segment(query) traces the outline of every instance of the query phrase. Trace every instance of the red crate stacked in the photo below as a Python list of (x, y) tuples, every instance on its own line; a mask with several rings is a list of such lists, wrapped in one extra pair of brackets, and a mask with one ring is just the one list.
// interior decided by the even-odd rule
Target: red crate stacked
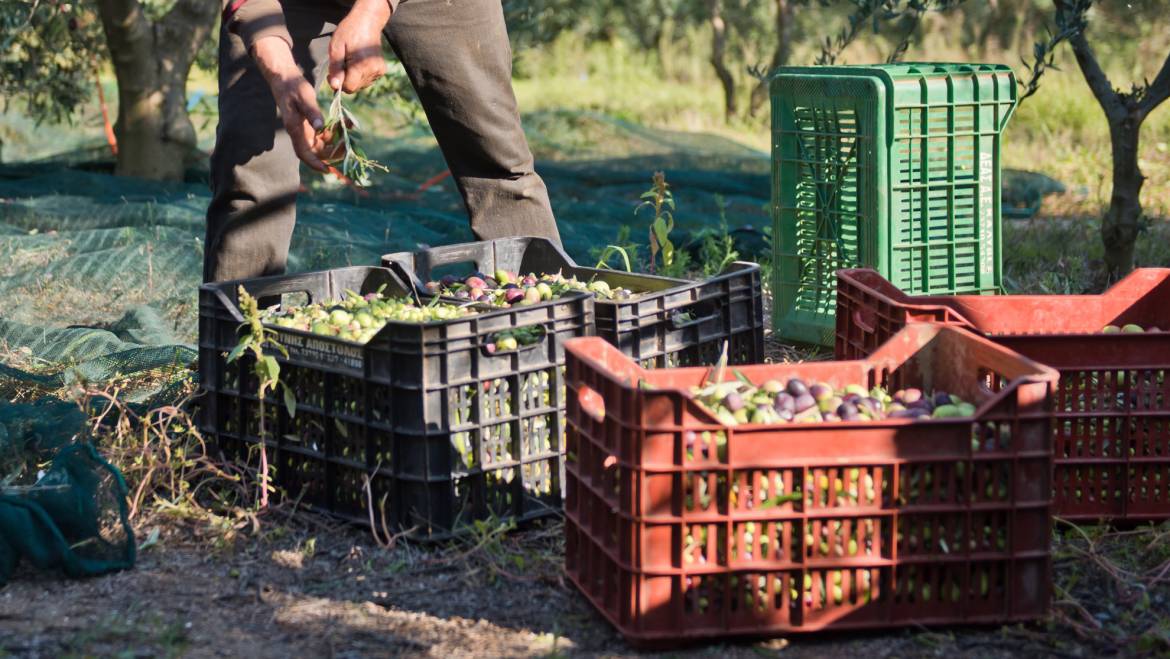
[[(968, 328), (1008, 348), (1059, 371), (1061, 378), (1055, 397), (1056, 420), (1054, 436), (1054, 514), (1067, 519), (1088, 521), (1135, 522), (1170, 519), (1170, 339), (1170, 269), (1138, 269), (1101, 295), (920, 296), (908, 296), (872, 270), (839, 270), (836, 357), (850, 360), (870, 353), (910, 321), (931, 321)], [(1146, 331), (1105, 333), (1105, 327), (1123, 328), (1130, 324)]]
[(923, 624), (1001, 623), (1043, 616), (1050, 598), (1051, 398), (1058, 374), (965, 331), (916, 323), (864, 361), (748, 366), (725, 370), (724, 380), (742, 376), (754, 382), (798, 377), (840, 387), (850, 384), (946, 390), (978, 405), (969, 418), (800, 424), (724, 426), (689, 393), (713, 373), (707, 368), (645, 370), (598, 338), (567, 341), (566, 571), (575, 584), (629, 641), (641, 645), (672, 645), (692, 639)]

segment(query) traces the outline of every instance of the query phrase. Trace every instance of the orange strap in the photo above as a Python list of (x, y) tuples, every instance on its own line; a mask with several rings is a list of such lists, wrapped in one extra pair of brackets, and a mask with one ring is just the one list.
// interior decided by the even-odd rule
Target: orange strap
[(116, 157), (118, 153), (117, 140), (113, 127), (109, 117), (109, 112), (100, 78), (100, 74), (95, 59), (94, 63), (95, 79), (100, 109), (104, 125), (105, 135), (112, 154)]

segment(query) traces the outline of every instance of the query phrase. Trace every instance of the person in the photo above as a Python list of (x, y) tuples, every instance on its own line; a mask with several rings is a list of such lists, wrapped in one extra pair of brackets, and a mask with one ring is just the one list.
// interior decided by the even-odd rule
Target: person
[(207, 213), (204, 282), (216, 282), (284, 273), (295, 219), (295, 204), (301, 163), (324, 172), (325, 143), (319, 133), (325, 122), (315, 94), (323, 75), (332, 89), (354, 94), (370, 85), (386, 72), (381, 43), (384, 36), (402, 64), (419, 98), (464, 202), (473, 234), (480, 240), (512, 236), (541, 236), (560, 242), (544, 182), (534, 171), (533, 158), (522, 129), (511, 81), (512, 55), (500, 0), (351, 0), (352, 5), (338, 0), (225, 0), (219, 47), (219, 121), (211, 165), (212, 200)]

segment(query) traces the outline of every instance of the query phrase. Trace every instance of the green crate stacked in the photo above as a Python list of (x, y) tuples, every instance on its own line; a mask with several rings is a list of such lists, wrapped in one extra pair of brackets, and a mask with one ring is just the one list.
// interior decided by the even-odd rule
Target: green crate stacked
[(988, 294), (1000, 292), (1002, 280), (1000, 136), (1017, 103), (1017, 83), (1010, 68), (1002, 65), (913, 63), (888, 65), (780, 68), (771, 80), (773, 157), (773, 323), (778, 336), (788, 341), (833, 346), (836, 299), (836, 269), (871, 266), (906, 292), (941, 294)]

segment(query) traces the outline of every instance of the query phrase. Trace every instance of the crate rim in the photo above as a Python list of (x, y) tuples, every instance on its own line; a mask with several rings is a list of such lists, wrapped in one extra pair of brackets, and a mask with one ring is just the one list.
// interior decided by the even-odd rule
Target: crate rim
[[(238, 300), (233, 300), (227, 294), (227, 290), (234, 286), (262, 283), (274, 283), (284, 279), (291, 279), (310, 276), (332, 276), (333, 272), (348, 271), (384, 271), (392, 275), (395, 280), (412, 294), (419, 293), (410, 286), (402, 283), (393, 269), (379, 266), (348, 266), (342, 268), (228, 281), (215, 283), (205, 283), (200, 286), (200, 291), (215, 295), (223, 306), (231, 312), (233, 319), (239, 322), (246, 322), (239, 308)], [(420, 323), (394, 320), (388, 320), (385, 326), (406, 327), (435, 328), (472, 319), (491, 319), (502, 315), (530, 309), (540, 309), (561, 302), (576, 302), (593, 297), (585, 292), (574, 291), (568, 294), (540, 303), (517, 308), (508, 307), (504, 308), (475, 305), (469, 306), (478, 312), (457, 318), (424, 322)], [(278, 327), (280, 331), (315, 339), (338, 341), (357, 347), (366, 347), (380, 336), (385, 329), (381, 329), (368, 343), (359, 343), (333, 337), (319, 335), (301, 330), (264, 324), (269, 327)], [(536, 323), (533, 325), (543, 325), (547, 323)]]
[[(762, 272), (762, 266), (756, 262), (737, 260), (730, 263), (714, 276), (704, 279), (692, 279), (668, 277), (654, 273), (630, 272), (606, 268), (598, 268), (580, 265), (556, 243), (544, 237), (536, 236), (516, 236), (433, 247), (434, 248), (386, 253), (381, 257), (382, 267), (389, 268), (397, 274), (405, 274), (416, 291), (421, 294), (425, 292), (425, 283), (418, 278), (416, 269), (412, 266), (407, 268), (408, 259), (412, 259), (433, 249), (453, 248), (484, 243), (495, 245), (501, 243), (525, 241), (529, 243), (543, 244), (565, 262), (565, 266), (592, 273), (593, 277), (610, 274), (634, 276), (676, 285), (657, 291), (646, 291), (642, 292), (656, 294), (673, 292), (686, 286), (714, 283), (738, 274), (745, 274), (754, 270)], [(636, 297), (626, 300), (611, 300), (595, 299), (595, 304), (618, 307), (636, 304), (643, 301)], [(404, 272), (400, 272), (394, 265), (399, 265)]]
[[(976, 407), (976, 416), (989, 410), (1020, 385), (1046, 382), (1054, 386), (1059, 380), (1059, 372), (995, 343), (981, 334), (963, 328), (935, 323), (911, 322), (865, 359), (845, 360), (833, 360), (834, 364), (851, 364), (880, 365), (885, 358), (886, 345), (896, 340), (897, 335), (909, 331), (922, 331), (934, 334), (955, 333), (969, 340), (1005, 353), (1019, 364), (1033, 372), (1012, 378), (1002, 391), (993, 393)], [(946, 419), (885, 419), (878, 421), (806, 423), (798, 424), (739, 424), (726, 428), (732, 433), (793, 428), (814, 430), (823, 428), (842, 429), (881, 428), (885, 427), (898, 428), (916, 424), (945, 424), (976, 417), (958, 417)], [(598, 337), (576, 337), (565, 340), (565, 351), (579, 361), (588, 363), (594, 368), (604, 371), (605, 367), (583, 349), (599, 345), (601, 350), (625, 357), (619, 350)], [(711, 429), (726, 427), (704, 405), (696, 405), (697, 412), (705, 417), (703, 424)], [(654, 389), (659, 392), (674, 393), (694, 402), (694, 395), (688, 390), (680, 387), (662, 386)], [(713, 367), (683, 367), (669, 370), (677, 374), (695, 375), (712, 372)], [(788, 364), (759, 364), (754, 367), (798, 370), (809, 362), (797, 362)], [(634, 362), (630, 370), (640, 378), (653, 372)], [(622, 390), (627, 392), (640, 390), (638, 384), (627, 381), (619, 384)], [(612, 418), (607, 414), (606, 421), (615, 422), (627, 429), (632, 428), (621, 420)], [(681, 429), (682, 425), (662, 424), (663, 428)], [(571, 387), (578, 388), (579, 382), (568, 382)]]
[[(1074, 337), (1087, 340), (1140, 340), (1151, 341), (1170, 338), (1170, 328), (1157, 332), (1125, 334), (1102, 334), (1070, 332), (997, 333), (993, 335), (981, 329), (961, 312), (945, 300), (961, 301), (965, 299), (1036, 302), (1055, 299), (1075, 300), (1080, 299), (1097, 299), (1116, 296), (1132, 280), (1137, 280), (1149, 274), (1163, 273), (1170, 279), (1170, 267), (1145, 267), (1135, 269), (1099, 294), (1011, 294), (992, 296), (962, 294), (954, 295), (912, 295), (902, 290), (873, 268), (850, 268), (837, 270), (837, 280), (847, 280), (854, 286), (865, 289), (867, 293), (882, 303), (912, 311), (935, 312), (952, 315), (962, 323), (962, 328), (978, 336), (992, 340), (1006, 338), (1021, 340)], [(857, 275), (878, 277), (892, 293), (858, 280)]]

